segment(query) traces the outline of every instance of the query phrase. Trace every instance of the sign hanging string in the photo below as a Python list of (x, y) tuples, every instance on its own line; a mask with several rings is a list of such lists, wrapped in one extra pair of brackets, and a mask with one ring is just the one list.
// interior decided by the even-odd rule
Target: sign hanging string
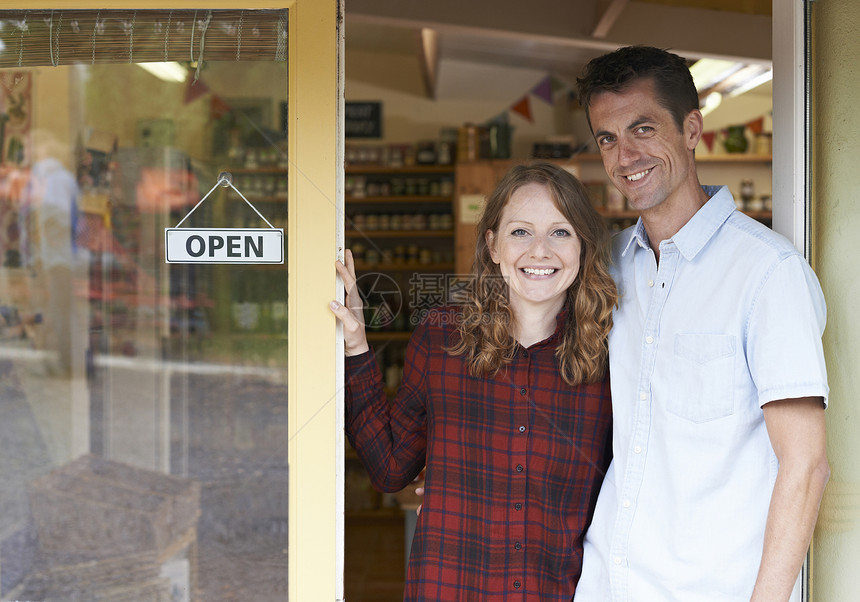
[(228, 172), (223, 172), (219, 174), (218, 181), (188, 213), (174, 228), (179, 228), (204, 201), (211, 195), (214, 190), (220, 186), (228, 187), (235, 191), (245, 202), (270, 228), (275, 228), (256, 208), (232, 183), (232, 175)]

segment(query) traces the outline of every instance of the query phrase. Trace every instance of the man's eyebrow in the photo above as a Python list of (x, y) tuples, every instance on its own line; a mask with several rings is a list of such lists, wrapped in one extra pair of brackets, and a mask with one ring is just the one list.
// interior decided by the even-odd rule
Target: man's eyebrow
[[(652, 117), (646, 116), (641, 116), (637, 118), (624, 129), (629, 130), (634, 129), (643, 124), (653, 121)], [(606, 135), (610, 136), (614, 135), (610, 132), (605, 130), (597, 130), (593, 135), (596, 139)]]
[(645, 123), (651, 122), (652, 118), (645, 116), (640, 116), (627, 127), (627, 129), (634, 129), (639, 126)]

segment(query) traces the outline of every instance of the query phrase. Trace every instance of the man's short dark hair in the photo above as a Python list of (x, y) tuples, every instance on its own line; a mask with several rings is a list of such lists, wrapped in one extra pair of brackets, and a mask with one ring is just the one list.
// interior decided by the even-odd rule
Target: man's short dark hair
[(669, 111), (681, 131), (684, 120), (691, 111), (699, 108), (698, 94), (686, 61), (680, 56), (658, 48), (646, 46), (627, 46), (591, 60), (585, 68), (582, 77), (577, 78), (577, 83), (580, 102), (585, 109), (590, 124), (589, 107), (595, 95), (605, 92), (621, 93), (634, 83), (646, 78), (653, 80), (659, 104)]

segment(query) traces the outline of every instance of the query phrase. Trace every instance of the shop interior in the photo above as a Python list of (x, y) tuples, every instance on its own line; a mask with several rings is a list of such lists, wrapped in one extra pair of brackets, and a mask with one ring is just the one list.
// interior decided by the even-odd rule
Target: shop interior
[[(152, 17), (153, 42), (181, 71), (153, 74), (127, 58), (97, 60), (102, 34), (114, 32), (119, 45), (144, 35), (145, 22), (78, 14), (65, 20), (68, 36), (85, 32), (77, 46), (60, 37), (33, 64), (4, 63), (0, 72), (0, 150), (0, 310), (0, 437), (7, 452), (1, 458), (0, 599), (38, 599), (84, 591), (94, 599), (158, 599), (166, 590), (186, 592), (183, 600), (286, 600), (287, 546), (286, 265), (173, 265), (163, 262), (163, 231), (184, 219), (207, 193), (212, 194), (189, 218), (188, 226), (244, 228), (287, 227), (287, 68), (274, 33), (270, 60), (262, 60), (250, 51), (235, 61), (240, 22), (247, 43), (266, 36), (283, 18), (275, 13), (253, 25), (234, 14), (223, 14), (225, 26), (207, 31), (206, 48), (217, 53), (219, 31), (228, 39), (230, 59), (187, 60), (199, 16), (176, 11)], [(559, 162), (587, 183), (595, 206), (615, 231), (637, 219), (607, 181), (574, 92), (575, 77), (590, 58), (623, 43), (649, 43), (688, 50), (691, 64), (704, 57), (723, 59), (701, 83), (706, 135), (697, 151), (703, 184), (728, 184), (742, 209), (769, 225), (771, 185), (770, 1), (615, 0), (577, 3), (578, 13), (549, 0), (536, 3), (548, 14), (531, 30), (503, 17), (523, 10), (513, 2), (476, 2), (469, 10), (445, 1), (434, 9), (392, 8), (384, 2), (354, 0), (347, 5), (345, 53), (346, 137), (344, 227), (363, 280), (370, 337), (391, 395), (397, 390), (405, 344), (421, 313), (456, 293), (457, 274), (468, 273), (481, 200), (511, 163), (537, 156)], [(393, 496), (375, 493), (353, 452), (347, 448), (345, 471), (345, 595), (352, 602), (399, 601), (417, 503), (411, 488)], [(80, 190), (55, 227), (33, 183), (44, 159), (53, 159)], [(735, 52), (717, 51), (692, 35), (669, 36), (710, 18)], [(20, 15), (0, 31), (6, 53), (19, 50), (24, 30)], [(643, 38), (634, 25), (650, 22), (672, 43)], [(216, 186), (224, 170), (231, 172), (234, 188)], [(26, 31), (33, 39), (47, 21), (40, 17)], [(51, 245), (63, 245), (64, 262), (53, 261)], [(72, 50), (93, 55), (92, 61), (66, 59)], [(97, 516), (86, 514), (94, 500), (103, 503)]]

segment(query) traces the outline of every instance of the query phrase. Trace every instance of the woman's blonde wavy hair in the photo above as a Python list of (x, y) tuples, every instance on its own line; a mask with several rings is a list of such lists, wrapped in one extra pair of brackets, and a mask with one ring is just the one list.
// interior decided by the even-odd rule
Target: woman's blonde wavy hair
[(478, 236), (467, 301), (463, 305), (458, 330), (460, 337), (445, 349), (452, 355), (464, 355), (473, 376), (494, 375), (514, 358), (516, 341), (512, 335), (513, 316), (509, 301), (509, 288), (502, 278), (499, 267), (492, 259), (485, 233), (492, 231), (496, 240), (503, 210), (515, 191), (524, 185), (535, 183), (545, 186), (557, 207), (573, 227), (581, 242), (580, 268), (576, 279), (568, 289), (565, 305), (567, 312), (556, 354), (562, 378), (569, 384), (597, 382), (604, 377), (608, 358), (607, 337), (612, 325), (612, 312), (617, 300), (616, 287), (608, 271), (609, 260), (609, 235), (603, 219), (591, 205), (587, 191), (578, 179), (562, 168), (551, 163), (539, 161), (515, 166), (504, 176), (488, 199), (477, 230)]

